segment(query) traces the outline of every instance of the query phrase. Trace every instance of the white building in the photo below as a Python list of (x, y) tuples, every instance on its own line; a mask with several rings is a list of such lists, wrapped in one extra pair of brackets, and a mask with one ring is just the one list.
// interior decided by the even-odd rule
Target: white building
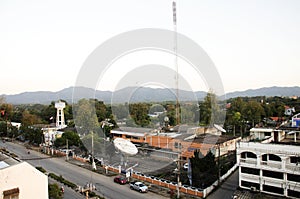
[(65, 123), (64, 113), (64, 109), (66, 105), (65, 106), (65, 102), (60, 101), (56, 103), (55, 102), (55, 107), (57, 110), (56, 122), (56, 126), (58, 129), (62, 129), (68, 126)]
[(274, 141), (275, 142), (279, 142), (285, 138), (285, 132), (282, 130), (278, 130), (270, 128), (253, 128), (251, 129), (250, 130), (250, 134), (251, 140), (255, 140), (262, 141), (266, 140), (266, 142), (270, 142)]
[(239, 186), (245, 189), (249, 189), (276, 195), (283, 197), (283, 196), (291, 198), (300, 198), (300, 146), (275, 144), (266, 144), (251, 142), (239, 142), (237, 145), (237, 163), (239, 166)]
[(21, 123), (15, 122), (11, 122), (11, 124), (10, 122), (11, 126), (15, 127), (19, 130), (21, 126)]
[(63, 133), (62, 131), (58, 131), (58, 128), (56, 127), (45, 127), (41, 129), (43, 133), (44, 137), (44, 143), (46, 146), (50, 146), (53, 145), (53, 144), (56, 139), (61, 137)]
[(48, 199), (48, 177), (26, 162), (18, 162), (12, 163), (12, 161), (7, 161), (7, 156), (4, 161), (0, 161), (0, 199)]

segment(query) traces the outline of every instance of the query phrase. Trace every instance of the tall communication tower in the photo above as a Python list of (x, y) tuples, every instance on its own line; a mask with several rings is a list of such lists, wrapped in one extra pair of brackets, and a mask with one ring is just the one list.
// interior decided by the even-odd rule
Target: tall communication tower
[(176, 83), (176, 107), (175, 109), (176, 113), (175, 118), (176, 116), (176, 123), (178, 126), (180, 122), (179, 105), (179, 80), (178, 63), (177, 45), (177, 20), (176, 5), (176, 1), (173, 1), (172, 5), (173, 11), (173, 17), (174, 39), (174, 50), (175, 60), (174, 60), (176, 71), (176, 75), (175, 79)]
[[(176, 109), (175, 107), (176, 113), (176, 125), (178, 125), (178, 132), (179, 130), (180, 119), (179, 108), (179, 87), (178, 89), (179, 84), (179, 80), (178, 63), (177, 44), (177, 26), (176, 5), (176, 1), (173, 1), (172, 6), (173, 10), (173, 14), (174, 38), (174, 51), (175, 59), (174, 61), (176, 69), (176, 75), (175, 79), (176, 83)], [(181, 157), (181, 146), (178, 154), (177, 165), (177, 198), (180, 198), (180, 189), (179, 187), (181, 186), (180, 177)]]

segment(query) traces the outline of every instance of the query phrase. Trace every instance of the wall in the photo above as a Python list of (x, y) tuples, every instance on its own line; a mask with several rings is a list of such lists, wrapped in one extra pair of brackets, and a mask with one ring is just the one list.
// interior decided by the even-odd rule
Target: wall
[(26, 199), (28, 198), (33, 199), (48, 199), (48, 177), (27, 163), (23, 162), (8, 167), (0, 170), (0, 199), (4, 198), (3, 197), (3, 191), (8, 190), (15, 188), (19, 188), (19, 199)]

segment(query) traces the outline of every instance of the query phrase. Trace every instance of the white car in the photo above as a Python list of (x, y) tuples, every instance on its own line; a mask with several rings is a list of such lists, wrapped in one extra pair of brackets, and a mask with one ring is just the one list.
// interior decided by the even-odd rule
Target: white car
[(188, 170), (189, 164), (187, 163), (185, 163), (183, 167), (185, 170)]

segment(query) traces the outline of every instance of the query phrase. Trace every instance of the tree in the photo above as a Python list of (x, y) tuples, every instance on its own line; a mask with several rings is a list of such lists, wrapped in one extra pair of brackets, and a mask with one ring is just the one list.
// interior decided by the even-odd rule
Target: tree
[(233, 115), (232, 119), (233, 127), (233, 133), (235, 137), (236, 128), (236, 125), (239, 125), (241, 121), (241, 113), (239, 112), (234, 112)]
[(42, 143), (43, 139), (43, 133), (41, 129), (39, 128), (30, 127), (26, 126), (21, 126), (20, 130), (23, 135), (24, 136), (27, 141), (28, 139), (29, 143), (30, 143), (38, 145)]
[(192, 170), (192, 185), (196, 187), (199, 187), (204, 188), (210, 185), (214, 182), (216, 181), (218, 175), (218, 171), (216, 163), (214, 154), (210, 151), (207, 153), (205, 157), (203, 157), (203, 154), (199, 151), (201, 150), (195, 150), (194, 152), (194, 156), (190, 159)]
[(40, 118), (36, 115), (34, 115), (30, 113), (28, 112), (30, 111), (25, 110), (22, 114), (22, 126), (26, 126), (25, 127), (31, 126), (35, 124), (41, 123), (41, 122)]
[[(53, 101), (52, 100), (51, 104), (43, 108), (43, 109), (40, 113), (40, 115), (43, 121), (46, 121), (48, 123), (52, 123), (52, 122), (54, 123), (55, 122), (56, 114), (55, 102)], [(50, 120), (51, 116), (54, 119)]]
[(93, 102), (95, 105), (96, 113), (98, 120), (98, 122), (100, 122), (104, 120), (108, 117), (107, 114), (107, 109), (103, 101), (98, 101), (97, 99), (93, 99), (94, 102)]
[(55, 183), (54, 184), (50, 184), (48, 185), (49, 199), (62, 199), (62, 194), (59, 186)]
[(2, 103), (0, 107), (0, 115), (3, 121), (11, 121), (11, 119), (13, 115), (13, 106), (12, 104)]
[(99, 127), (98, 119), (96, 113), (94, 102), (90, 100), (82, 99), (83, 100), (79, 100), (77, 104), (73, 106), (75, 124), (77, 129), (77, 132), (80, 134), (85, 135), (93, 131), (98, 127)]
[(252, 122), (252, 127), (254, 127), (256, 122), (257, 123), (260, 122), (262, 118), (261, 118), (264, 113), (265, 115), (264, 110), (259, 102), (253, 101), (249, 101), (243, 109), (242, 112), (245, 119)]
[(201, 103), (199, 103), (200, 115), (200, 125), (212, 125), (215, 123), (223, 123), (225, 119), (225, 112), (221, 110), (218, 104), (217, 96), (211, 91), (209, 91), (204, 99), (205, 100)]
[(130, 104), (129, 106), (129, 110), (131, 118), (133, 119), (138, 126), (145, 127), (149, 125), (150, 121), (150, 117), (148, 116), (149, 108), (149, 104), (143, 103), (136, 103), (134, 104)]
[(122, 105), (124, 104), (120, 104), (116, 105), (113, 105), (112, 108), (114, 116), (117, 119), (115, 120), (119, 120), (123, 119), (128, 118), (129, 114), (128, 105), (126, 104)]
[(67, 141), (65, 140), (68, 140), (68, 145), (71, 146), (76, 146), (81, 148), (83, 146), (82, 141), (81, 141), (79, 136), (76, 132), (72, 131), (67, 131), (62, 134), (62, 137), (56, 139), (54, 143), (55, 146), (58, 147), (65, 146)]

